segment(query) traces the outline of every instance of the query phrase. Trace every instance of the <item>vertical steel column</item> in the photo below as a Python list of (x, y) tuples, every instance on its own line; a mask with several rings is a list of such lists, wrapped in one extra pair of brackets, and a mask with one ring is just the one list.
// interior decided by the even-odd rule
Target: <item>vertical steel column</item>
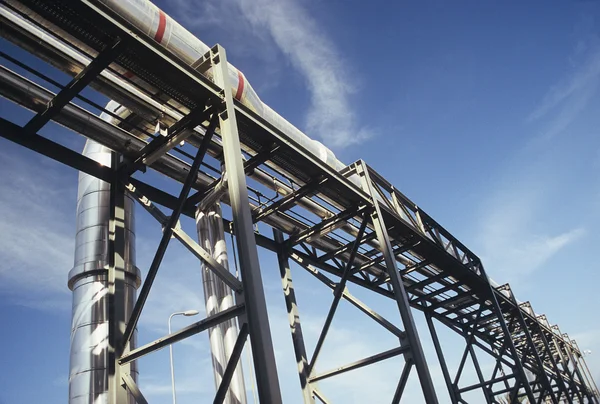
[(452, 382), (445, 358), (443, 354), (442, 348), (436, 331), (433, 322), (432, 316), (426, 312), (425, 316), (428, 327), (430, 331), (436, 352), (442, 371), (444, 379), (448, 389), (448, 391), (452, 404), (458, 404), (459, 402), (456, 396), (455, 386)]
[(282, 402), (268, 317), (265, 296), (261, 276), (251, 212), (249, 206), (246, 181), (239, 138), (233, 99), (228, 77), (228, 65), (225, 50), (217, 44), (213, 68), (215, 81), (223, 90), (223, 95), (225, 110), (219, 113), (220, 123), (220, 133), (222, 138), (224, 159), (228, 178), (228, 188), (233, 217), (234, 230), (240, 262), (240, 269), (246, 302), (246, 313), (248, 321), (257, 385), (260, 401), (264, 403), (275, 404)]
[(110, 188), (108, 260), (108, 343), (107, 351), (108, 361), (108, 404), (124, 404), (129, 402), (129, 394), (122, 383), (122, 374), (129, 374), (130, 364), (122, 366), (118, 363), (118, 358), (123, 342), (123, 335), (127, 319), (125, 317), (125, 247), (125, 189), (118, 174), (119, 156), (113, 152), (111, 165), (114, 175)]
[(377, 195), (373, 187), (366, 163), (362, 159), (356, 168), (361, 178), (361, 183), (364, 191), (369, 194), (373, 202), (374, 210), (371, 215), (373, 223), (384, 259), (386, 268), (388, 272), (397, 304), (410, 347), (411, 354), (414, 361), (425, 400), (429, 404), (437, 404), (438, 401), (432, 380), (409, 304), (409, 300), (402, 281), (400, 277), (386, 227), (383, 221), (382, 213), (378, 202)]
[(274, 241), (278, 244), (278, 249), (277, 253), (280, 273), (289, 322), (295, 356), (296, 358), (301, 387), (305, 404), (314, 404), (315, 402), (312, 392), (312, 389), (308, 381), (308, 359), (301, 326), (298, 309), (295, 297), (295, 292), (292, 280), (290, 267), (288, 258), (283, 246), (284, 239), (282, 231), (273, 228)]

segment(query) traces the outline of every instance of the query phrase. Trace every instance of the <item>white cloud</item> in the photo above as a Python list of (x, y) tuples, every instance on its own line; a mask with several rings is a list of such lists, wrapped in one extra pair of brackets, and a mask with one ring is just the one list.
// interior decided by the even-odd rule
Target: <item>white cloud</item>
[(538, 139), (542, 141), (550, 139), (564, 131), (585, 108), (596, 93), (600, 79), (600, 39), (592, 34), (590, 37), (578, 43), (570, 60), (571, 70), (564, 78), (550, 88), (539, 104), (530, 114), (527, 119), (529, 123), (541, 121), (543, 118), (547, 118), (543, 125), (544, 129), (542, 130)]
[(532, 174), (521, 181), (501, 186), (487, 198), (480, 221), (480, 228), (477, 239), (481, 247), (481, 254), (483, 262), (489, 273), (501, 274), (501, 278), (496, 280), (500, 283), (507, 281), (514, 282), (520, 280), (539, 269), (551, 258), (557, 254), (564, 248), (581, 238), (585, 233), (585, 228), (578, 226), (569, 229), (549, 232), (540, 228), (539, 224), (543, 222), (542, 213), (547, 207), (544, 202), (544, 196), (548, 193), (543, 184), (545, 179)]
[[(173, 8), (176, 18), (181, 18), (183, 23), (190, 28), (198, 27), (201, 21), (204, 26), (225, 24), (235, 30), (242, 31), (251, 35), (252, 39), (243, 42), (253, 49), (260, 47), (249, 44), (253, 41), (259, 41), (262, 46), (275, 45), (288, 59), (290, 64), (301, 74), (308, 88), (311, 101), (306, 119), (306, 131), (309, 136), (323, 140), (330, 147), (339, 148), (358, 143), (370, 137), (370, 131), (359, 126), (351, 99), (355, 89), (356, 78), (351, 76), (335, 45), (307, 10), (297, 0), (263, 0), (251, 1), (235, 0), (220, 2), (206, 2), (199, 8), (191, 8), (188, 1), (172, 0)], [(223, 18), (236, 20), (236, 24), (222, 22)], [(240, 22), (239, 10), (245, 21)], [(281, 64), (281, 61), (271, 60), (271, 62)], [(273, 42), (268, 41), (269, 36)]]
[(67, 281), (67, 274), (73, 264), (75, 207), (77, 178), (75, 172), (70, 176), (65, 178), (62, 171), (56, 169), (56, 165), (46, 161), (36, 161), (32, 165), (31, 156), (16, 156), (2, 151), (0, 158), (4, 167), (3, 174), (0, 178), (0, 211), (2, 215), (0, 222), (0, 255), (2, 259), (0, 266), (0, 290), (14, 302), (31, 307), (55, 309), (59, 307), (70, 309)]
[(341, 56), (334, 45), (312, 17), (296, 0), (261, 0), (250, 2), (240, 1), (241, 10), (254, 27), (268, 30), (274, 41), (282, 52), (289, 58), (293, 66), (304, 76), (311, 94), (311, 104), (307, 118), (307, 133), (316, 135), (333, 147), (340, 147), (359, 142), (368, 136), (368, 132), (357, 127), (350, 98), (354, 90), (352, 80), (343, 64)]

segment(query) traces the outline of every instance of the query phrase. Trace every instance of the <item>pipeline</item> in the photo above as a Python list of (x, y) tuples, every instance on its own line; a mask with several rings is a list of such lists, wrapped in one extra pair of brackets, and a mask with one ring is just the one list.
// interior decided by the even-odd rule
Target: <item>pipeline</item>
[[(153, 4), (145, 0), (98, 0), (118, 13), (186, 63), (192, 64), (209, 50), (207, 46)], [(345, 167), (328, 148), (304, 134), (262, 102), (242, 73), (230, 64), (228, 69), (232, 95), (239, 101), (336, 170), (340, 170)], [(131, 113), (138, 114), (149, 121), (161, 115), (167, 124), (182, 118), (181, 112), (158, 102), (110, 72), (105, 71), (101, 75), (98, 86), (116, 101), (106, 107), (124, 117)], [(16, 42), (21, 41), (25, 48), (44, 47), (46, 52), (40, 56), (63, 70), (73, 74), (89, 63), (87, 59), (16, 15), (0, 6), (0, 17), (28, 33), (30, 42), (16, 36), (6, 27), (1, 27), (2, 35)], [(97, 138), (104, 145), (117, 144), (133, 151), (139, 150), (145, 143), (113, 125), (108, 127), (112, 135), (107, 136), (104, 128), (76, 107), (68, 105), (58, 118), (59, 122), (92, 139)], [(151, 168), (182, 181), (180, 168), (187, 164), (171, 156), (162, 156)], [(287, 215), (276, 214), (266, 218), (265, 222), (288, 233), (297, 232), (302, 226)], [(283, 195), (293, 191), (288, 185), (274, 182), (272, 177), (260, 170), (255, 170), (253, 176), (259, 182)], [(297, 203), (324, 219), (330, 217), (331, 213), (328, 209), (306, 198), (302, 198)], [(310, 242), (319, 248), (329, 249), (339, 247), (339, 243), (327, 237)], [(70, 36), (46, 21), (32, 16), (34, 20), (62, 37)], [(152, 89), (126, 71), (120, 71), (124, 76), (151, 93)], [(197, 185), (205, 186), (211, 183), (211, 178), (200, 172)], [(352, 235), (358, 234), (356, 227), (346, 223), (341, 229)], [(4, 82), (0, 81), (0, 86), (4, 86), (3, 95), (18, 90)], [(38, 98), (30, 97), (30, 109), (39, 110)], [(209, 153), (214, 156), (218, 154), (220, 146), (212, 143)], [(7, 2), (18, 9), (26, 10), (21, 4), (13, 0)], [(192, 136), (188, 141), (196, 146), (199, 142), (200, 136)], [(356, 262), (361, 263), (369, 261), (359, 255)], [(14, 97), (17, 102), (23, 104), (22, 98)], [(377, 244), (374, 240), (369, 243), (376, 248)], [(111, 117), (107, 122), (117, 124)], [(119, 110), (119, 102), (126, 107)], [(223, 195), (223, 202), (227, 201), (227, 195)], [(99, 239), (97, 247), (103, 246)], [(339, 258), (343, 258), (348, 254), (341, 254)], [(206, 75), (211, 78), (210, 70)], [(138, 132), (138, 137), (145, 138)]]

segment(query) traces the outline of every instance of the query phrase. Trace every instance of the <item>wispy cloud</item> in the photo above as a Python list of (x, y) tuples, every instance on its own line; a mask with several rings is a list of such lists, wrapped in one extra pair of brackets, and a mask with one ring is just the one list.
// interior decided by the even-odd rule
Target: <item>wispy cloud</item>
[[(0, 158), (5, 170), (0, 178), (0, 256), (2, 260), (0, 267), (0, 290), (16, 303), (32, 307), (55, 309), (61, 307), (70, 309), (67, 281), (67, 274), (73, 264), (74, 234), (74, 224), (77, 176), (74, 171), (72, 177), (62, 178), (63, 173), (45, 161), (38, 161), (32, 166), (25, 157), (2, 152)], [(64, 206), (72, 206), (70, 210)]]
[(477, 242), (481, 247), (481, 254), (487, 267), (494, 273), (503, 275), (499, 282), (520, 280), (540, 268), (565, 248), (580, 239), (587, 232), (582, 224), (565, 225), (556, 214), (553, 196), (560, 194), (561, 187), (566, 186), (564, 179), (569, 177), (568, 165), (558, 166), (555, 159), (561, 154), (556, 147), (558, 136), (576, 136), (570, 130), (597, 93), (600, 82), (600, 38), (587, 28), (565, 62), (569, 67), (568, 71), (553, 84), (526, 119), (524, 130), (534, 134), (511, 158), (498, 177), (489, 182), (493, 186), (482, 202)]
[[(247, 44), (260, 39), (262, 45), (269, 44), (269, 37), (281, 53), (286, 56), (289, 62), (302, 76), (306, 83), (311, 101), (306, 117), (306, 131), (309, 136), (320, 139), (330, 147), (340, 148), (361, 142), (371, 135), (369, 130), (359, 126), (351, 99), (355, 89), (356, 77), (351, 77), (335, 44), (329, 39), (327, 34), (301, 3), (295, 0), (261, 0), (253, 1), (233, 0), (221, 2), (208, 2), (199, 9), (194, 9), (179, 0), (174, 0), (176, 17), (181, 17), (186, 25), (201, 21), (206, 24), (225, 18), (239, 19), (240, 11), (245, 23), (233, 28), (251, 34), (252, 39), (243, 41)], [(202, 14), (202, 19), (193, 17)], [(208, 23), (204, 18), (208, 15)]]
[(527, 118), (528, 123), (542, 123), (542, 129), (539, 136), (540, 140), (548, 140), (563, 132), (584, 109), (597, 91), (600, 80), (600, 38), (594, 34), (588, 34), (578, 42), (569, 58), (570, 71), (561, 79), (551, 87)]
[(502, 274), (502, 279), (496, 279), (501, 283), (508, 281), (513, 282), (523, 279), (540, 268), (559, 252), (585, 235), (586, 230), (580, 226), (559, 230), (549, 230), (539, 224), (544, 222), (544, 212), (548, 207), (545, 202), (547, 197), (551, 192), (547, 183), (551, 180), (540, 170), (527, 166), (523, 172), (514, 173), (518, 178), (496, 186), (494, 191), (485, 200), (479, 220), (479, 230), (477, 239), (481, 249), (481, 253), (484, 264), (492, 274)]
[(364, 129), (358, 128), (350, 101), (350, 97), (354, 90), (352, 80), (342, 62), (341, 56), (333, 43), (328, 39), (327, 35), (314, 19), (296, 0), (260, 0), (251, 2), (241, 1), (240, 5), (243, 13), (254, 26), (268, 30), (277, 46), (289, 59), (294, 67), (304, 76), (311, 94), (311, 104), (307, 117), (307, 132), (319, 137), (332, 147), (341, 147), (362, 141), (370, 134)]

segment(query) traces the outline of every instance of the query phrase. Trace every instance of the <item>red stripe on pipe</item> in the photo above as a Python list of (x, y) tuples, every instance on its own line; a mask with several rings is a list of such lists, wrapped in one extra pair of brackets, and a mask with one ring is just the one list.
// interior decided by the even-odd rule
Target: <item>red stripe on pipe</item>
[(235, 96), (236, 99), (240, 101), (243, 94), (244, 88), (244, 78), (241, 72), (238, 69), (238, 85), (237, 90)]
[(159, 22), (157, 30), (154, 37), (155, 40), (160, 43), (162, 40), (165, 32), (166, 24), (166, 17), (165, 13), (161, 10), (159, 10)]

